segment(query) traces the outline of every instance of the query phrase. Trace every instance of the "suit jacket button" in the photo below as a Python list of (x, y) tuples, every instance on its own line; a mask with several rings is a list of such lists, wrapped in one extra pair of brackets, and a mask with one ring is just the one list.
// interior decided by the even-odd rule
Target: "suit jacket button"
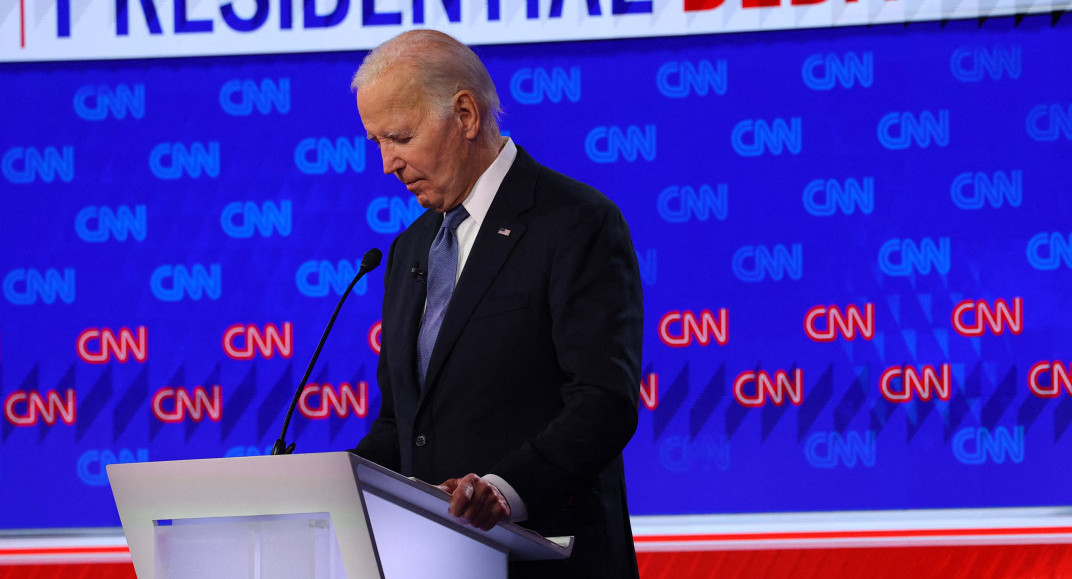
[(418, 435), (415, 440), (415, 443), (417, 447), (423, 447), (427, 444), (427, 439), (425, 435)]

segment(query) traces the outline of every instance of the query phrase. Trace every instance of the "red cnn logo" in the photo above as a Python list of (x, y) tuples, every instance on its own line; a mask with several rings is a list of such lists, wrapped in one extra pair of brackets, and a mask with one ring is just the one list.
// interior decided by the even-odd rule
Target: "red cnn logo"
[(138, 325), (136, 337), (132, 330), (126, 327), (121, 327), (117, 333), (108, 328), (92, 328), (84, 330), (79, 336), (76, 345), (78, 355), (85, 362), (92, 364), (104, 364), (114, 358), (121, 363), (125, 363), (132, 357), (139, 362), (145, 362), (147, 358), (147, 327)]
[[(971, 337), (982, 336), (988, 327), (994, 335), (1002, 335), (1007, 327), (1015, 335), (1019, 335), (1022, 330), (1022, 298), (1016, 296), (1013, 300), (1012, 311), (1005, 299), (997, 299), (993, 308), (984, 300), (966, 300), (959, 303), (954, 309), (952, 315), (952, 322), (955, 329), (960, 335)], [(970, 322), (965, 319), (968, 312), (974, 312), (974, 321)]]
[[(1041, 361), (1032, 366), (1029, 371), (1028, 382), (1031, 391), (1037, 396), (1045, 398), (1053, 398), (1059, 396), (1062, 386), (1068, 394), (1072, 396), (1072, 380), (1070, 376), (1072, 369), (1058, 361), (1051, 362)], [(1049, 385), (1043, 384), (1041, 378), (1044, 373), (1050, 373)]]
[(184, 387), (173, 387), (167, 386), (157, 391), (152, 400), (152, 410), (157, 419), (166, 423), (176, 423), (184, 421), (188, 415), (194, 422), (200, 422), (207, 416), (211, 421), (218, 422), (222, 416), (222, 395), (220, 385), (211, 386), (211, 394), (202, 386), (195, 387), (192, 393)]
[(728, 341), (728, 310), (721, 308), (717, 320), (711, 311), (706, 309), (701, 311), (699, 318), (691, 311), (672, 311), (665, 314), (662, 318), (659, 325), (659, 335), (664, 344), (671, 347), (685, 347), (692, 344), (694, 338), (701, 346), (707, 346), (713, 337), (716, 343), (724, 346)]
[[(792, 379), (787, 371), (779, 370), (775, 371), (773, 378), (770, 374), (764, 371), (753, 372), (749, 370), (738, 375), (734, 383), (734, 396), (741, 405), (748, 407), (758, 407), (766, 405), (768, 395), (775, 405), (783, 405), (787, 396), (791, 404), (799, 406), (803, 400), (803, 374), (801, 369), (794, 369), (792, 373)], [(750, 385), (754, 385), (754, 394), (749, 394), (745, 389)]]
[(261, 356), (267, 359), (273, 358), (277, 351), (284, 358), (290, 358), (292, 353), (292, 322), (284, 322), (281, 335), (277, 326), (270, 323), (265, 325), (263, 332), (255, 325), (236, 324), (228, 328), (224, 333), (222, 342), (224, 351), (230, 358), (238, 360), (250, 360), (259, 352)]
[[(914, 393), (918, 393), (918, 399), (925, 401), (930, 401), (935, 392), (940, 400), (945, 401), (950, 400), (951, 390), (950, 364), (942, 364), (940, 368), (940, 375), (934, 367), (927, 365), (923, 366), (921, 371), (911, 366), (900, 367), (896, 366), (889, 368), (883, 372), (880, 378), (880, 387), (883, 397), (890, 402), (906, 402), (913, 399)], [(900, 378), (900, 388), (898, 390), (894, 381)]]
[(654, 373), (647, 374), (646, 380), (642, 381), (640, 385), (640, 399), (644, 406), (649, 410), (655, 410), (658, 405), (658, 374)]
[(376, 322), (370, 329), (368, 333), (368, 344), (371, 350), (378, 355), (380, 354), (381, 346), (382, 322)]
[[(817, 342), (830, 342), (835, 340), (839, 333), (847, 340), (854, 340), (858, 332), (866, 340), (871, 340), (874, 333), (874, 303), (866, 303), (864, 307), (864, 314), (856, 304), (847, 306), (844, 313), (836, 306), (816, 306), (810, 309), (806, 314), (804, 322), (804, 328), (808, 337)], [(818, 328), (817, 320), (825, 320), (825, 329)]]
[(302, 415), (310, 419), (322, 419), (327, 418), (333, 409), (336, 417), (345, 418), (353, 414), (361, 418), (366, 417), (368, 409), (367, 382), (359, 380), (357, 393), (350, 384), (345, 382), (341, 383), (337, 389), (330, 384), (307, 384), (300, 397), (298, 407)]
[(43, 420), (47, 425), (51, 426), (55, 424), (58, 418), (65, 424), (70, 425), (75, 423), (77, 411), (74, 389), (65, 389), (65, 400), (56, 390), (50, 390), (43, 395), (39, 392), (18, 390), (11, 393), (5, 400), (4, 409), (5, 416), (10, 423), (17, 426), (32, 426), (38, 424), (39, 420)]

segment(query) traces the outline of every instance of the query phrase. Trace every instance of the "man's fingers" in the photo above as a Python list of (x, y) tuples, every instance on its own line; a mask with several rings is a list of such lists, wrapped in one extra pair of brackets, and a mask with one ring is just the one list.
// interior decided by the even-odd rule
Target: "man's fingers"
[(456, 517), (462, 517), (470, 503), (474, 492), (474, 488), (475, 484), (473, 480), (477, 476), (471, 474), (461, 479), (455, 479), (456, 485), (451, 494), (451, 500), (449, 508), (449, 513)]
[(488, 483), (482, 482), (482, 484), (474, 484), (472, 496), (470, 500), (461, 514), (462, 518), (469, 522), (474, 527), (480, 528), (485, 524), (488, 517), (489, 500), (490, 486)]
[(471, 473), (460, 479), (450, 479), (439, 486), (451, 494), (451, 498), (448, 512), (462, 523), (487, 531), (500, 521), (509, 518), (509, 506), (496, 487), (489, 482)]
[(454, 478), (445, 481), (436, 487), (448, 494), (452, 494), (458, 484), (458, 479)]
[(509, 508), (505, 500), (496, 487), (487, 481), (474, 475), (472, 481), (466, 481), (472, 483), (472, 492), (469, 501), (461, 513), (461, 517), (471, 525), (482, 530), (487, 531), (500, 521), (509, 518)]

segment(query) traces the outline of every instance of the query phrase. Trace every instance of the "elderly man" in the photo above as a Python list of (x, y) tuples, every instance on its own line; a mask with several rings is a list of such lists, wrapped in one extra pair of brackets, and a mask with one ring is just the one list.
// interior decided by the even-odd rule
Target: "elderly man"
[(504, 520), (516, 521), (544, 535), (575, 535), (574, 555), (567, 561), (510, 564), (510, 577), (636, 577), (637, 571), (629, 524), (621, 452), (636, 429), (642, 334), (642, 301), (637, 264), (628, 229), (617, 207), (597, 190), (541, 166), (497, 129), (498, 97), (487, 70), (472, 51), (446, 34), (426, 30), (403, 33), (370, 52), (353, 79), (358, 109), (369, 139), (379, 146), (385, 174), (394, 174), (428, 211), (393, 241), (386, 266), (378, 382), (383, 396), (380, 414), (353, 452), (399, 472), (441, 485), (451, 496), (449, 511), (464, 522), (485, 530)]

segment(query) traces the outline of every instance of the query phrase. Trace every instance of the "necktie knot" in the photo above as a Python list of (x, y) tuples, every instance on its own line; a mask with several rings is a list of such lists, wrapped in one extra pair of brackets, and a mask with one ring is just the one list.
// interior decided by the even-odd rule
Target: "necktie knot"
[(441, 227), (449, 229), (452, 231), (456, 230), (457, 228), (469, 215), (467, 211), (463, 205), (459, 205), (458, 207), (445, 214)]

